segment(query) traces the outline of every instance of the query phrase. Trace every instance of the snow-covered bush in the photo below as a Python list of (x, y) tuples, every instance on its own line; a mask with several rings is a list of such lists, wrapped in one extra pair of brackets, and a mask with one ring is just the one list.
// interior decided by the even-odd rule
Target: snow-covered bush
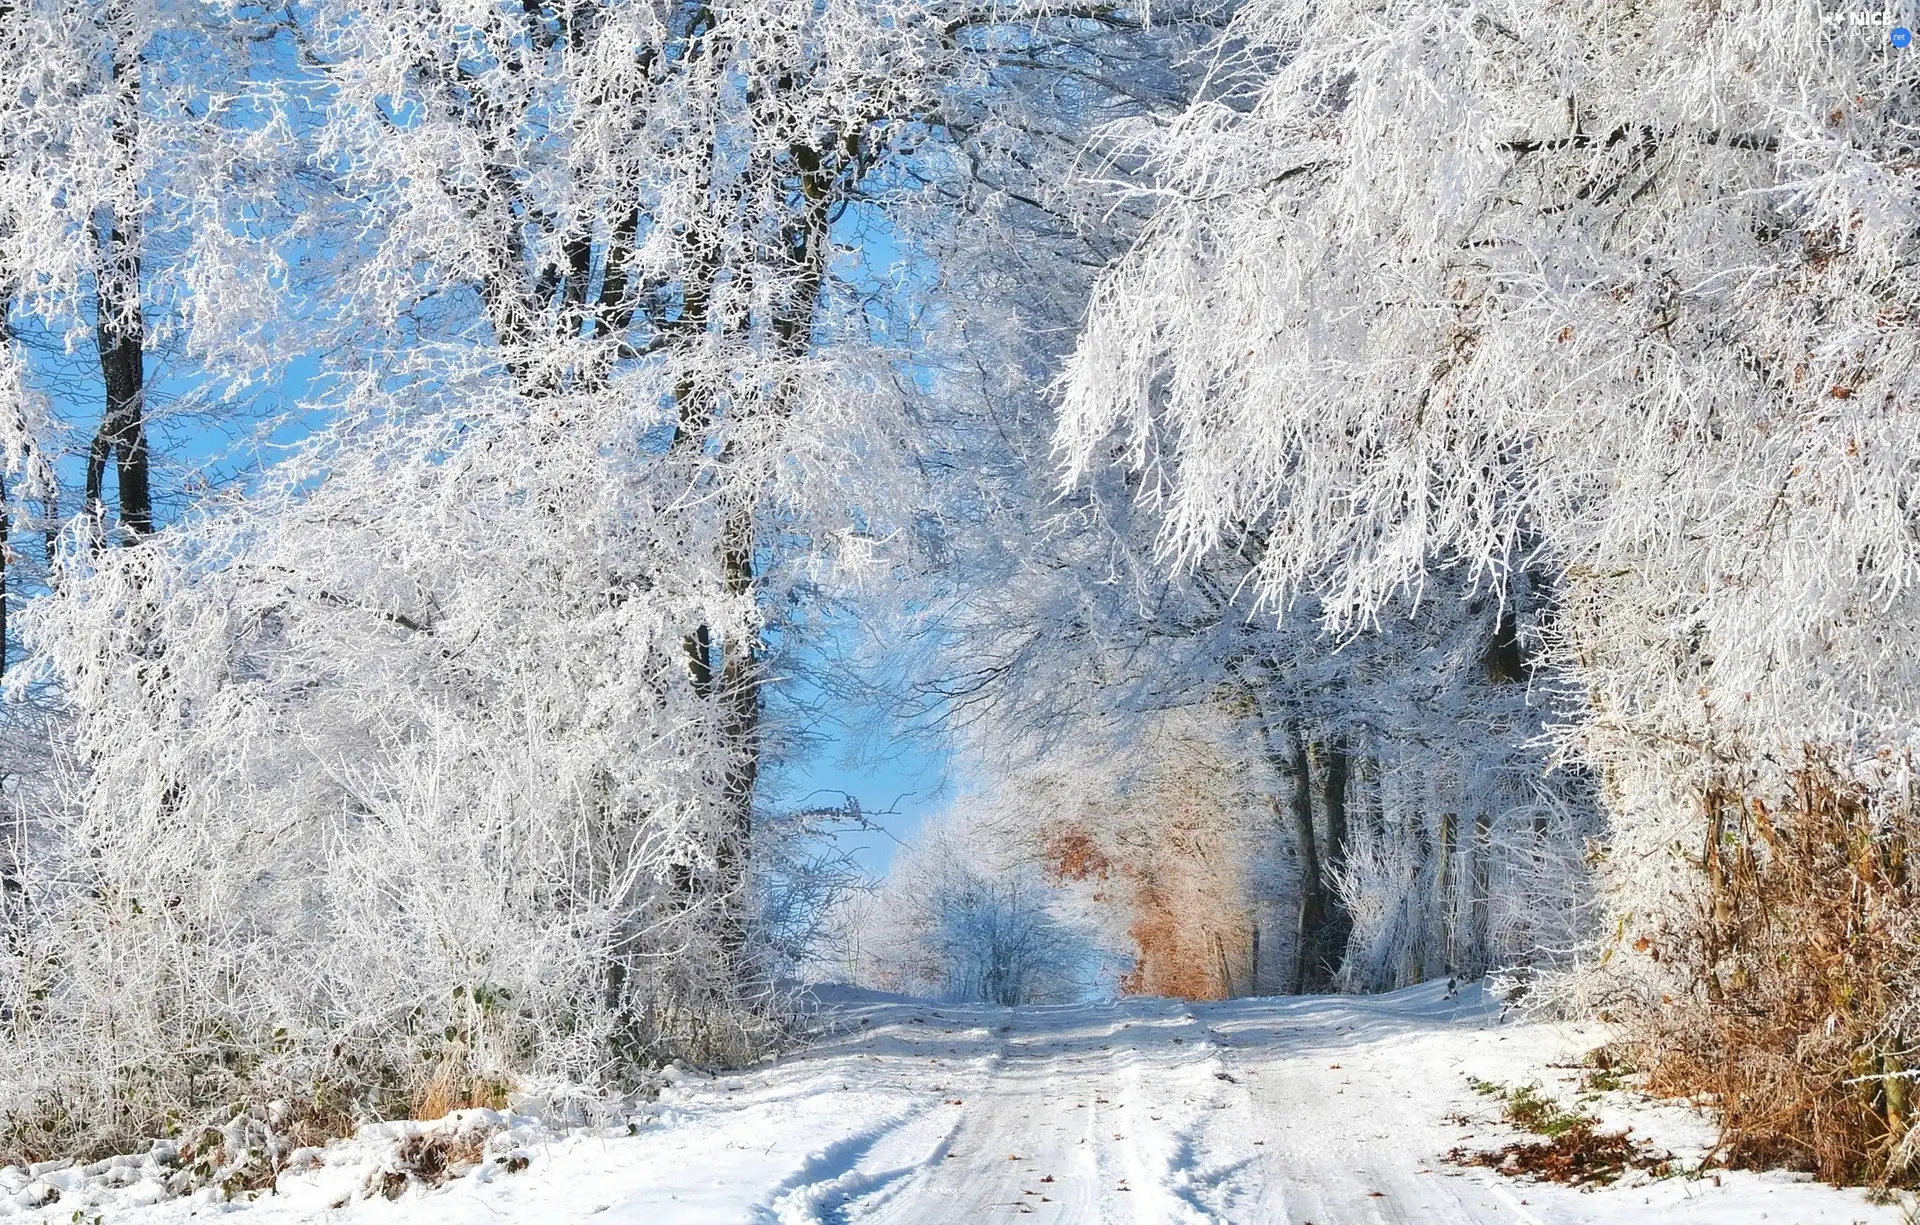
[(1410, 753), (1369, 763), (1386, 776), (1369, 780), (1371, 795), (1355, 806), (1342, 859), (1330, 875), (1353, 926), (1333, 986), (1344, 991), (1388, 991), (1434, 977), (1495, 975), (1507, 993), (1577, 965), (1598, 917), (1593, 882), (1584, 857), (1587, 840), (1599, 831), (1590, 791), (1582, 780), (1527, 778), (1519, 768), (1531, 756), (1521, 744), (1504, 763), (1489, 744), (1480, 764), (1502, 763), (1507, 771), (1452, 773), (1441, 754)]
[(894, 857), (885, 880), (871, 894), (851, 901), (844, 953), (861, 985), (955, 1001), (980, 1001), (1003, 1005), (1070, 1001), (1101, 993), (1104, 960), (1090, 933), (1060, 913), (1061, 898), (1034, 864), (970, 812), (964, 800), (956, 810), (928, 822)]
[(552, 397), (532, 406), (455, 383), (463, 411), (353, 413), (276, 472), (269, 488), (129, 549), (73, 553), (61, 598), (33, 605), (26, 630), (37, 655), (17, 683), (55, 687), (77, 720), (59, 802), (41, 815), (24, 869), (23, 918), (4, 955), (0, 1105), (18, 1147), (139, 1137), (231, 1101), (346, 1093), (372, 1111), (467, 1104), (507, 1085), (557, 1079), (590, 1088), (661, 1052), (734, 1057), (757, 1044), (746, 944), (728, 926), (741, 851), (719, 795), (729, 771), (721, 705), (693, 684), (683, 642), (695, 624), (748, 633), (756, 612), (687, 541), (701, 532), (647, 446), (646, 396)]

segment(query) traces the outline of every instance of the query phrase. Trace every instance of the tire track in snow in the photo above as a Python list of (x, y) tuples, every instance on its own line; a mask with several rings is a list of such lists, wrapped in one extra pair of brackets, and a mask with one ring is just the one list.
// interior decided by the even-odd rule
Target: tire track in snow
[(1854, 1194), (1780, 1184), (1735, 1190), (1675, 1181), (1586, 1192), (1445, 1165), (1441, 1155), (1459, 1143), (1498, 1144), (1513, 1134), (1467, 1085), (1467, 1073), (1519, 1084), (1578, 1051), (1549, 1026), (1503, 1026), (1476, 988), (1456, 995), (1437, 983), (1384, 997), (1302, 997), (1195, 1004), (1139, 999), (1086, 1007), (1005, 1009), (893, 1004), (872, 1011), (870, 1048), (887, 1052), (869, 1070), (898, 1090), (940, 1095), (953, 1120), (945, 1153), (887, 1182), (884, 1195), (850, 1198), (842, 1216), (803, 1218), (857, 1225), (927, 1225), (1024, 1220), (1040, 1225), (1405, 1225), (1748, 1225), (1764, 1203), (1773, 1219), (1836, 1225), (1891, 1218)]
[(767, 1225), (838, 1225), (861, 1218), (890, 1201), (906, 1182), (942, 1159), (949, 1147), (958, 1124), (923, 1109), (850, 1136), (809, 1155), (798, 1171), (779, 1186), (757, 1211), (754, 1219)]
[(1122, 1061), (1127, 1097), (1136, 1104), (1124, 1145), (1131, 1171), (1129, 1184), (1139, 1197), (1135, 1219), (1191, 1225), (1255, 1219), (1248, 1214), (1260, 1200), (1261, 1174), (1248, 1154), (1219, 1159), (1217, 1154), (1246, 1152), (1247, 1096), (1225, 1070), (1203, 1026), (1190, 1011), (1146, 1025), (1148, 1042)]
[[(1539, 1025), (1501, 1026), (1476, 991), (1453, 996), (1438, 984), (1371, 999), (1319, 997), (1190, 1004), (1141, 999), (1071, 1008), (950, 1007), (898, 998), (842, 997), (813, 1047), (722, 1078), (690, 1077), (629, 1123), (540, 1135), (532, 1166), (509, 1178), (489, 1166), (396, 1202), (355, 1196), (382, 1167), (387, 1149), (356, 1140), (331, 1147), (320, 1168), (284, 1177), (272, 1196), (218, 1207), (254, 1225), (543, 1225), (556, 1220), (618, 1225), (972, 1225), (1016, 1220), (1051, 1225), (1744, 1225), (1763, 1219), (1800, 1225), (1898, 1225), (1899, 1209), (1868, 1204), (1861, 1194), (1731, 1170), (1712, 1182), (1674, 1178), (1583, 1193), (1440, 1164), (1437, 1157), (1456, 1144), (1495, 1145), (1512, 1136), (1466, 1075), (1512, 1083), (1570, 1081), (1564, 1062), (1598, 1040)], [(0, 1202), (0, 1217), (46, 1225), (89, 1207), (112, 1225), (197, 1225), (210, 1206), (189, 1198), (143, 1207), (102, 1183), (55, 1205), (56, 1219)], [(1662, 1145), (1711, 1144), (1710, 1128), (1678, 1107), (1647, 1108), (1622, 1099), (1606, 1109)]]
[[(1244, 1092), (1227, 1081), (1201, 1025), (1180, 1005), (1131, 1001), (1125, 1008), (1027, 1009), (1018, 1014), (949, 1008), (945, 1017), (965, 1027), (952, 1032), (886, 1026), (880, 1033), (961, 1057), (967, 1073), (949, 1078), (960, 1115), (946, 1158), (917, 1172), (870, 1215), (865, 1207), (845, 1219), (896, 1225), (1019, 1218), (1040, 1225), (1099, 1221), (1195, 1225), (1258, 1219), (1237, 1211), (1258, 1201), (1259, 1172), (1243, 1141), (1249, 1109)], [(1211, 1154), (1240, 1152), (1222, 1161)]]
[[(1045, 1023), (1035, 1028), (1030, 1010), (1022, 1010), (1017, 1027), (1006, 1009), (946, 1008), (944, 1018), (965, 1027), (953, 1033), (927, 1032), (923, 1044), (957, 1057), (964, 1072), (947, 1078), (958, 1121), (945, 1159), (927, 1171), (888, 1208), (867, 1219), (901, 1225), (1030, 1217), (1034, 1225), (1105, 1218), (1090, 1215), (1098, 1198), (1097, 1163), (1075, 1100), (1086, 1074), (1098, 1075), (1097, 1041), (1111, 1026), (1111, 1018), (1092, 1018), (1080, 1010), (1054, 1010)], [(1062, 1075), (1059, 1062), (1078, 1061), (1072, 1073)]]

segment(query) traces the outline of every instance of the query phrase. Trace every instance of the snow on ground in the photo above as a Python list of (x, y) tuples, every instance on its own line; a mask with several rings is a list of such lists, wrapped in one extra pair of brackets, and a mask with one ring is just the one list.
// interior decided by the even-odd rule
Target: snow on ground
[[(378, 1193), (398, 1142), (420, 1124), (381, 1125), (304, 1162), (314, 1168), (281, 1176), (278, 1193), (237, 1204), (185, 1198), (158, 1203), (154, 1163), (1, 1174), (0, 1219), (169, 1225), (230, 1215), (236, 1225), (332, 1222), (455, 1225), (720, 1225), (920, 1225), (992, 1221), (1326, 1225), (1373, 1223), (1531, 1222), (1575, 1225), (1900, 1222), (1899, 1210), (1781, 1174), (1648, 1179), (1591, 1192), (1515, 1180), (1440, 1159), (1456, 1145), (1491, 1148), (1518, 1137), (1468, 1079), (1569, 1089), (1579, 1072), (1561, 1066), (1598, 1042), (1598, 1032), (1501, 1020), (1480, 993), (1429, 985), (1381, 997), (1313, 997), (1200, 1004), (1134, 999), (1111, 1005), (1000, 1009), (837, 992), (824, 1008), (822, 1037), (810, 1049), (735, 1075), (682, 1077), (628, 1124), (553, 1132), (531, 1119), (470, 1112), (450, 1126), (497, 1128), (480, 1166), (435, 1189), (414, 1184), (394, 1201)], [(1613, 1094), (1600, 1105), (1602, 1116), (1697, 1162), (1711, 1135), (1698, 1115)]]

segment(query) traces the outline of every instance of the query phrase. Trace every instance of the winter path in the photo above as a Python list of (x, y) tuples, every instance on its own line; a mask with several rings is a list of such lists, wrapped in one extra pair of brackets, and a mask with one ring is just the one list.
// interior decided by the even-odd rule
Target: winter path
[[(393, 1149), (376, 1135), (335, 1146), (320, 1169), (282, 1176), (280, 1193), (246, 1204), (176, 1201), (139, 1208), (142, 1184), (63, 1171), (48, 1177), (68, 1187), (58, 1203), (0, 1209), (24, 1220), (134, 1222), (156, 1225), (224, 1215), (268, 1225), (298, 1222), (651, 1225), (917, 1225), (1012, 1220), (1052, 1223), (1285, 1223), (1289, 1225), (1694, 1222), (1897, 1222), (1901, 1215), (1862, 1196), (1777, 1175), (1721, 1174), (1719, 1181), (1669, 1178), (1586, 1193), (1445, 1165), (1439, 1156), (1456, 1145), (1494, 1147), (1516, 1137), (1467, 1079), (1566, 1088), (1578, 1072), (1556, 1066), (1595, 1044), (1596, 1034), (1537, 1024), (1502, 1023), (1476, 990), (1449, 997), (1437, 984), (1376, 998), (1318, 997), (1195, 1005), (1148, 999), (1103, 1006), (999, 1009), (847, 994), (826, 1008), (824, 1037), (811, 1049), (733, 1076), (681, 1078), (636, 1126), (545, 1133), (525, 1123), (523, 1172), (484, 1166), (437, 1189), (414, 1188), (395, 1201), (364, 1195)], [(1709, 1134), (1697, 1115), (1610, 1095), (1596, 1107), (1604, 1117), (1696, 1160)]]

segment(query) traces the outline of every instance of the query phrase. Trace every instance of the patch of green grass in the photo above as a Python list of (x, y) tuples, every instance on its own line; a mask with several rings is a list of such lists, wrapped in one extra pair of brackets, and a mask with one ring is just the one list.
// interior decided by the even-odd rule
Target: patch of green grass
[(1591, 1128), (1599, 1121), (1592, 1116), (1568, 1112), (1552, 1099), (1542, 1095), (1540, 1085), (1536, 1083), (1520, 1086), (1506, 1086), (1469, 1077), (1470, 1086), (1481, 1095), (1498, 1099), (1502, 1104), (1502, 1114), (1506, 1121), (1525, 1130), (1554, 1139), (1581, 1127)]
[(1582, 1062), (1588, 1070), (1581, 1079), (1580, 1088), (1583, 1092), (1596, 1093), (1620, 1090), (1625, 1087), (1625, 1077), (1634, 1073), (1636, 1069), (1616, 1050), (1607, 1046), (1601, 1046), (1588, 1053)]

